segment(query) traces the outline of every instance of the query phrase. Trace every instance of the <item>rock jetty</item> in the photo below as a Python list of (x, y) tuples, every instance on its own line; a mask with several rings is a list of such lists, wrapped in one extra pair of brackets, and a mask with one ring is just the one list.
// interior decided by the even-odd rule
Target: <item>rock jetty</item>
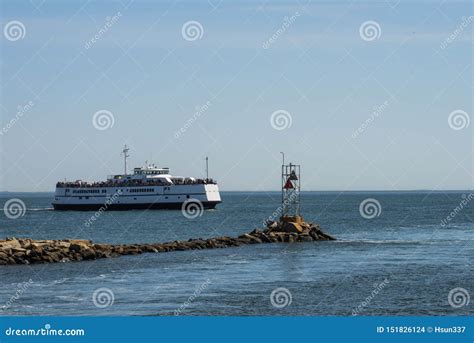
[(0, 265), (31, 264), (79, 261), (113, 257), (124, 255), (135, 255), (145, 253), (159, 253), (163, 252), (234, 247), (253, 244), (272, 243), (287, 243), (335, 240), (331, 236), (321, 231), (319, 225), (304, 222), (301, 217), (286, 217), (277, 222), (269, 223), (267, 229), (261, 231), (257, 229), (253, 231), (234, 238), (225, 236), (206, 239), (190, 239), (186, 241), (177, 241), (161, 243), (143, 244), (96, 244), (89, 240), (72, 239), (68, 240), (35, 240), (27, 238), (18, 239), (14, 238), (9, 238), (0, 241)]

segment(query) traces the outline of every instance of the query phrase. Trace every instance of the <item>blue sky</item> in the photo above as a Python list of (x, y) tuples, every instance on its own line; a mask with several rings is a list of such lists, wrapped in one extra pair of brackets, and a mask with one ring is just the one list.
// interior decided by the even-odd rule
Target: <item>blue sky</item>
[[(2, 149), (0, 189), (12, 191), (52, 191), (56, 181), (64, 178), (97, 180), (122, 171), (121, 149), (124, 144), (131, 146), (130, 166), (140, 166), (147, 160), (169, 168), (177, 175), (204, 176), (205, 156), (210, 158), (210, 172), (224, 190), (278, 190), (281, 151), (286, 152), (286, 160), (302, 165), (302, 190), (366, 190), (471, 189), (473, 182), (473, 123), (458, 130), (449, 125), (448, 117), (455, 111), (472, 120), (472, 5), (470, 1), (198, 1), (46, 1), (1, 1), (1, 85)], [(94, 113), (105, 109), (113, 119), (113, 125), (101, 131), (93, 125)], [(24, 37), (13, 40), (3, 31), (12, 20), (24, 25)], [(197, 21), (198, 38), (183, 35), (183, 24)], [(375, 21), (376, 38), (365, 35), (360, 26)], [(272, 114), (276, 112), (292, 122), (271, 123)], [(30, 102), (34, 104), (20, 115), (17, 110)], [(103, 31), (108, 19), (111, 26)]]

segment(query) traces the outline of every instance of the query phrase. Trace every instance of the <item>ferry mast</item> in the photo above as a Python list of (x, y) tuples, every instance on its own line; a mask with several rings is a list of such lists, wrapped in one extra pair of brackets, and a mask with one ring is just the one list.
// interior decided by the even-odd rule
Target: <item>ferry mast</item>
[(121, 154), (124, 156), (124, 175), (127, 175), (127, 158), (131, 156), (128, 153), (130, 149), (126, 146), (128, 145), (124, 145), (124, 149), (123, 149)]

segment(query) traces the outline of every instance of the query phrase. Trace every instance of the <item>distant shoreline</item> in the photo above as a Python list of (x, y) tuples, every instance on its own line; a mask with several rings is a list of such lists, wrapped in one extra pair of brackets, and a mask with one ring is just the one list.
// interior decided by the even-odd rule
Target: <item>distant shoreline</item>
[[(302, 194), (307, 193), (319, 193), (323, 194), (336, 193), (459, 193), (468, 192), (466, 193), (474, 192), (474, 190), (467, 189), (451, 190), (430, 190), (421, 189), (419, 190), (309, 190), (301, 191)], [(53, 191), (50, 192), (46, 191), (33, 192), (29, 191), (0, 191), (0, 197), (3, 196), (15, 194), (32, 195), (54, 195)], [(260, 190), (256, 191), (250, 190), (221, 190), (221, 193), (241, 193), (245, 194), (252, 193), (282, 193), (278, 190)]]

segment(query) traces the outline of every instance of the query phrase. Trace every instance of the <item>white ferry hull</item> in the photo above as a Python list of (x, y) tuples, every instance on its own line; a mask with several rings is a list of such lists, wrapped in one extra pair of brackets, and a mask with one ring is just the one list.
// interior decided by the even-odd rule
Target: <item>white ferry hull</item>
[(189, 185), (149, 186), (111, 187), (93, 187), (79, 188), (57, 187), (55, 194), (55, 199), (52, 204), (55, 210), (80, 210), (84, 211), (97, 210), (120, 210), (143, 209), (181, 209), (184, 202), (193, 202), (197, 203), (205, 209), (213, 208), (222, 201), (221, 200), (217, 184), (193, 184)]

